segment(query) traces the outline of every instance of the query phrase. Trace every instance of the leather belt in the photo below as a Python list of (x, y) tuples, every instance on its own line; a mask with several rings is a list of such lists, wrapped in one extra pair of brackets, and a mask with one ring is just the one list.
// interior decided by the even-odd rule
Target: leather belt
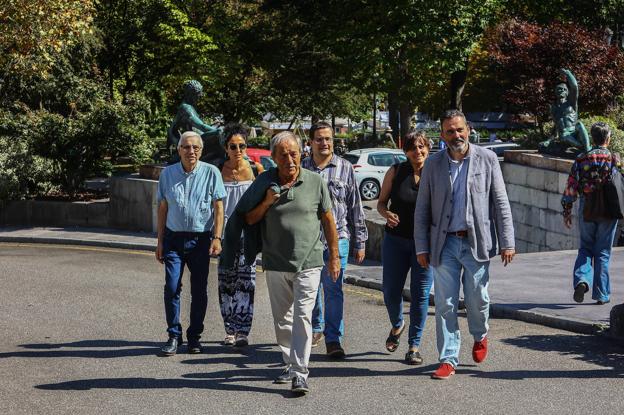
[(466, 238), (468, 235), (468, 231), (466, 230), (459, 230), (461, 231), (449, 232), (448, 231), (448, 235), (452, 235), (461, 238)]

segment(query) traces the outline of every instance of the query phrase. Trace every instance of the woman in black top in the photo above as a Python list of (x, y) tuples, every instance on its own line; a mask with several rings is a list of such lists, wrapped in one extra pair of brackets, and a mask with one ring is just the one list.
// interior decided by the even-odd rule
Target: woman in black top
[(403, 290), (409, 269), (411, 269), (410, 292), (411, 296), (409, 334), (409, 348), (405, 358), (407, 364), (421, 364), (423, 360), (419, 352), (419, 347), (428, 311), (430, 293), (432, 282), (432, 270), (422, 268), (417, 262), (413, 236), (414, 232), (414, 212), (421, 172), (430, 149), (430, 144), (423, 132), (412, 132), (404, 138), (402, 147), (408, 160), (392, 166), (385, 175), (377, 205), (377, 210), (386, 220), (385, 233), (382, 250), (383, 276), (383, 289), (384, 299), (392, 327), (386, 342), (386, 349), (391, 352), (396, 351), (399, 345), (399, 339), (405, 328), (403, 317)]

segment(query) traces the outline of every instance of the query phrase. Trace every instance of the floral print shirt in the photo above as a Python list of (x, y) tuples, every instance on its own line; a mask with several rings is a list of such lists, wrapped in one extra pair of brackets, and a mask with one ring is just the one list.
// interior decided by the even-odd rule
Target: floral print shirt
[(606, 147), (594, 147), (589, 151), (578, 156), (572, 166), (561, 201), (564, 217), (570, 216), (573, 204), (580, 195), (588, 194), (607, 181), (611, 175), (612, 169), (616, 168), (622, 171), (622, 167), (620, 159), (617, 155), (613, 155)]

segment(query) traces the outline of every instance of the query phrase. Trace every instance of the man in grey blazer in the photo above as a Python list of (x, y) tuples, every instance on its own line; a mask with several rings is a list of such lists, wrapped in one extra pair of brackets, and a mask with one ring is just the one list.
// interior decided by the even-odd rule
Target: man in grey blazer
[(424, 267), (433, 266), (434, 278), (437, 343), (440, 365), (431, 377), (438, 379), (448, 379), (453, 375), (459, 362), (460, 336), (457, 316), (460, 285), (462, 283), (470, 333), (474, 337), (473, 360), (479, 364), (487, 357), (487, 341), (489, 306), (488, 286), (489, 276), (489, 260), (496, 254), (498, 241), (502, 260), (505, 266), (512, 261), (515, 253), (514, 232), (511, 212), (498, 159), (494, 152), (469, 143), (469, 131), (464, 114), (456, 110), (448, 110), (441, 119), (441, 136), (447, 148), (428, 158), (423, 169), (414, 216), (414, 236), (418, 263)]

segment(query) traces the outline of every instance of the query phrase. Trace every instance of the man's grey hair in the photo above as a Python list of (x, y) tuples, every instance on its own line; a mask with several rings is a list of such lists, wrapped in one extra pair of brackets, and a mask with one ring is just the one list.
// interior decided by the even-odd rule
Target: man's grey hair
[(302, 148), (302, 143), (299, 137), (290, 131), (283, 131), (271, 137), (270, 146), (271, 155), (273, 155), (275, 147), (282, 142), (288, 140), (292, 140), (296, 142), (298, 147), (301, 152)]
[(446, 110), (443, 114), (440, 119), (440, 126), (442, 130), (442, 125), (445, 120), (448, 120), (454, 118), (459, 117), (463, 119), (465, 124), (468, 125), (467, 122), (465, 115), (460, 110), (454, 109), (449, 109), (451, 110)]
[(194, 131), (185, 131), (180, 137), (178, 141), (177, 148), (179, 149), (181, 146), (183, 141), (188, 138), (193, 137), (198, 137), (200, 142), (200, 148), (203, 148), (203, 141), (201, 137), (201, 135)]
[(591, 127), (590, 132), (592, 140), (595, 145), (600, 146), (604, 145), (607, 140), (611, 134), (611, 130), (608, 124), (604, 122), (595, 122)]

